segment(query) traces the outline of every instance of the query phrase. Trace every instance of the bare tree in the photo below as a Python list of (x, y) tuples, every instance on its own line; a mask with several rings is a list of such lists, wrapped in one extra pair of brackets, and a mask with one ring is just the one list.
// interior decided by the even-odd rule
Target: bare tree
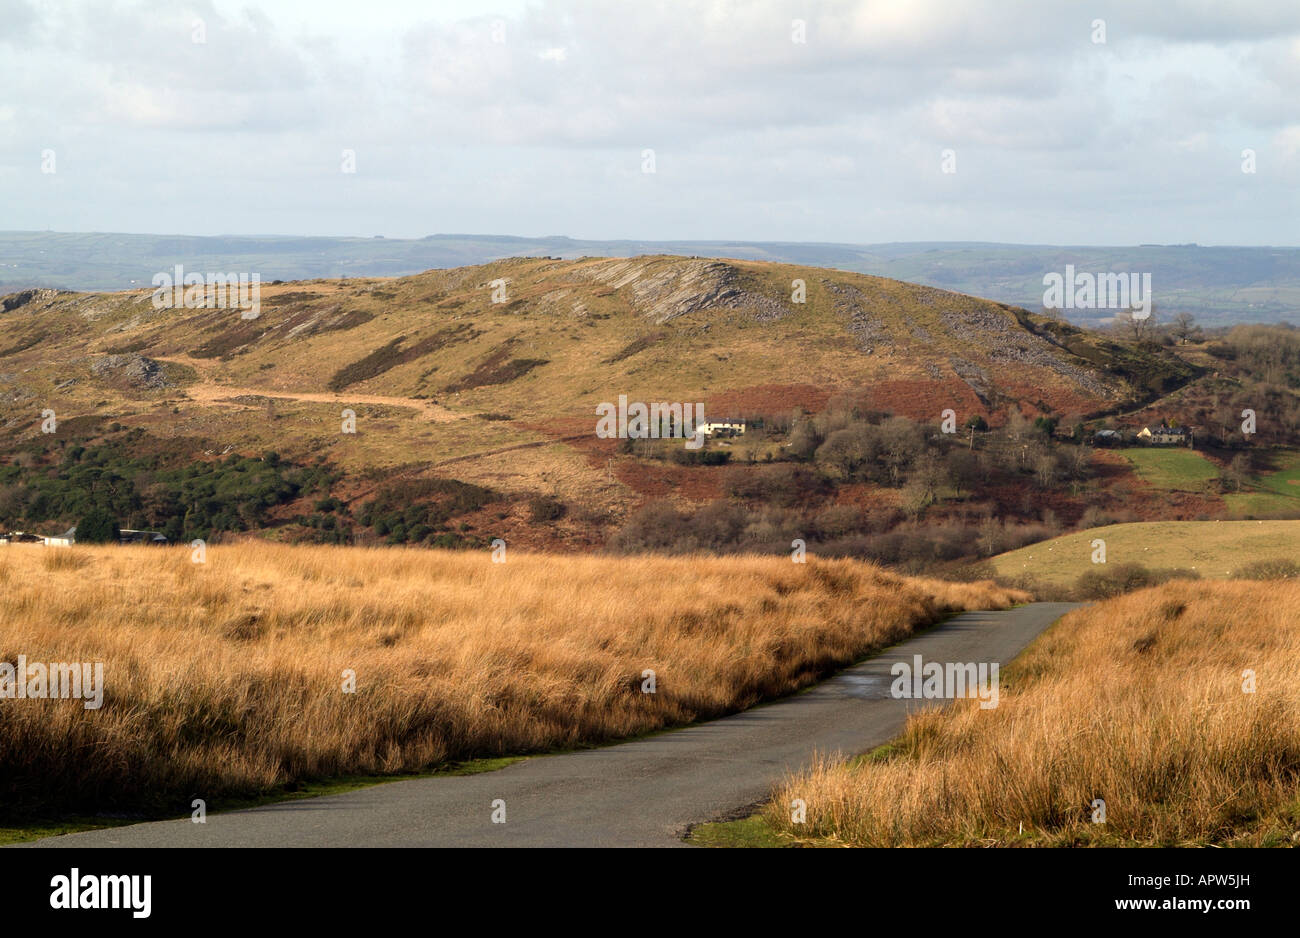
[(1062, 468), (1071, 482), (1073, 493), (1078, 494), (1079, 484), (1088, 476), (1091, 460), (1091, 454), (1087, 447), (1080, 445), (1066, 445), (1059, 450)]
[(1195, 323), (1194, 315), (1184, 311), (1175, 315), (1172, 321), (1171, 332), (1179, 344), (1185, 344), (1199, 333), (1199, 328)]
[(1040, 486), (1044, 488), (1048, 487), (1055, 481), (1058, 471), (1057, 455), (1049, 451), (1039, 455), (1035, 462), (1035, 473)]
[(1220, 478), (1227, 484), (1233, 486), (1235, 492), (1240, 492), (1242, 484), (1249, 478), (1250, 470), (1250, 459), (1245, 453), (1241, 453), (1234, 457), (1230, 464), (1221, 473)]
[(1116, 326), (1129, 335), (1135, 342), (1143, 342), (1151, 338), (1157, 319), (1156, 306), (1152, 303), (1148, 316), (1139, 316), (1136, 310), (1131, 308), (1117, 313), (1115, 319)]
[(979, 456), (972, 452), (958, 448), (950, 449), (945, 458), (945, 465), (947, 478), (957, 497), (961, 497), (963, 492), (973, 487), (979, 476)]

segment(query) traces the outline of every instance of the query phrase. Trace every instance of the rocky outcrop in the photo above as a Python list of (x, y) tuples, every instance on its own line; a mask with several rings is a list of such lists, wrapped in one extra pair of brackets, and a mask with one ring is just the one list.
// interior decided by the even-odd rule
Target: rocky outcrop
[(0, 312), (9, 312), (39, 300), (50, 300), (57, 296), (60, 291), (53, 289), (29, 289), (0, 298)]
[(175, 386), (168, 379), (161, 363), (138, 354), (118, 354), (106, 356), (95, 361), (91, 366), (91, 372), (95, 377), (141, 389), (156, 390)]
[(792, 313), (788, 307), (766, 296), (745, 288), (737, 269), (723, 262), (694, 259), (673, 263), (658, 263), (633, 259), (602, 264), (589, 270), (591, 278), (619, 289), (629, 287), (635, 307), (656, 324), (662, 324), (687, 314), (712, 309), (746, 310), (758, 322), (776, 321)]
[(851, 285), (829, 280), (822, 280), (823, 285), (834, 298), (837, 312), (848, 318), (848, 329), (860, 351), (871, 355), (880, 345), (892, 345), (891, 336), (880, 316), (873, 316), (868, 310), (873, 301), (861, 290)]

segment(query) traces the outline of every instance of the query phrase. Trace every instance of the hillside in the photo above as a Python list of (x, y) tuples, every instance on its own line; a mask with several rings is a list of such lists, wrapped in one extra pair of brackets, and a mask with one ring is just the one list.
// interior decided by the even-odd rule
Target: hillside
[[(723, 391), (752, 392), (761, 386), (820, 390), (877, 385), (884, 405), (911, 405), (928, 417), (941, 405), (984, 414), (1012, 402), (1083, 413), (1146, 396), (1147, 375), (1125, 371), (1128, 350), (1066, 326), (1037, 324), (1003, 304), (879, 278), (777, 264), (652, 257), (564, 262), (522, 259), (388, 280), (264, 284), (261, 318), (246, 322), (218, 310), (152, 310), (148, 292), (73, 295), (40, 292), (2, 318), (4, 357), (67, 377), (85, 355), (134, 353), (188, 364), (206, 381), (265, 390), (432, 397), (462, 411), (488, 401), (507, 404), (527, 417), (583, 415), (615, 390), (664, 399), (706, 399)], [(491, 282), (507, 280), (508, 303), (491, 303)], [(807, 303), (791, 303), (791, 283), (807, 283)], [(1172, 385), (1188, 372), (1170, 359), (1166, 378)], [(169, 383), (185, 385), (192, 377), (177, 370)], [(745, 406), (744, 396), (725, 403)]]
[[(148, 283), (153, 274), (183, 259), (195, 269), (260, 271), (266, 280), (410, 275), (423, 270), (489, 263), (511, 257), (622, 257), (638, 255), (687, 255), (830, 267), (954, 290), (1036, 310), (1042, 306), (1043, 275), (1072, 263), (1079, 271), (1150, 271), (1162, 315), (1189, 311), (1204, 325), (1294, 321), (1300, 309), (1300, 247), (1224, 247), (1189, 245), (1077, 246), (950, 242), (914, 242), (875, 244), (725, 241), (643, 241), (444, 234), (415, 239), (372, 237), (238, 237), (44, 232), (0, 232), (0, 293), (36, 287), (111, 291)], [(1088, 318), (1086, 311), (1069, 311), (1070, 317)]]
[[(660, 486), (643, 473), (620, 477), (620, 441), (596, 439), (596, 406), (626, 394), (631, 401), (703, 402), (706, 414), (786, 422), (799, 409), (818, 411), (839, 394), (855, 394), (856, 405), (934, 423), (944, 408), (1000, 426), (1010, 413), (1070, 419), (1131, 406), (1189, 381), (1197, 370), (1166, 351), (1134, 348), (983, 299), (875, 277), (780, 264), (671, 257), (630, 259), (521, 259), (389, 279), (264, 284), (259, 318), (247, 320), (227, 309), (153, 309), (150, 291), (87, 294), (32, 290), (5, 298), (0, 320), (0, 415), (11, 443), (39, 461), (59, 447), (116, 446), (116, 455), (95, 448), (92, 460), (136, 459), (142, 453), (190, 463), (273, 453), (287, 465), (326, 467), (316, 491), (352, 505), (394, 472), (409, 480), (453, 479), (479, 489), (443, 492), (474, 511), (519, 516), (517, 508), (492, 504), (493, 494), (554, 497), (599, 517), (620, 516)], [(41, 433), (42, 411), (58, 415), (58, 434)], [(344, 408), (356, 412), (355, 433), (341, 433)], [(791, 303), (792, 282), (806, 283), (806, 303)], [(504, 280), (506, 303), (492, 302), (492, 283)], [(747, 457), (771, 460), (772, 448)]]
[(1106, 566), (1136, 564), (1153, 569), (1183, 570), (1205, 579), (1226, 579), (1243, 573), (1246, 566), (1269, 562), (1293, 562), (1300, 557), (1300, 520), (1251, 520), (1247, 521), (1203, 521), (1143, 522), (1102, 526), (1065, 535), (993, 557), (988, 561), (996, 575), (1009, 579), (1029, 578), (1055, 586), (1069, 586), (1084, 574), (1105, 568), (1092, 562), (1094, 540), (1105, 540)]

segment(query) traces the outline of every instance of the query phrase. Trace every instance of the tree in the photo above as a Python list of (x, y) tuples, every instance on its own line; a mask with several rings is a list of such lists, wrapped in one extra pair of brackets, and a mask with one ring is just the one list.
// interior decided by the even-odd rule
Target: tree
[(1236, 492), (1240, 492), (1243, 482), (1249, 478), (1250, 468), (1250, 459), (1246, 454), (1242, 453), (1236, 456), (1222, 472), (1220, 478), (1225, 485), (1231, 485)]
[(893, 417), (883, 423), (879, 430), (881, 455), (889, 471), (890, 483), (898, 485), (903, 474), (925, 450), (924, 433), (914, 424), (905, 418)]
[(1010, 412), (1005, 427), (1005, 435), (1010, 441), (1020, 442), (1023, 437), (1028, 435), (1032, 423), (1016, 408)]
[(1116, 326), (1127, 332), (1135, 342), (1143, 342), (1149, 339), (1157, 320), (1155, 307), (1152, 303), (1148, 315), (1139, 318), (1135, 309), (1122, 310), (1117, 313), (1115, 319)]
[(790, 433), (788, 449), (793, 457), (800, 459), (806, 459), (812, 456), (814, 452), (822, 442), (812, 421), (808, 419), (797, 419)]
[(1300, 399), (1292, 399), (1290, 405), (1285, 407), (1282, 412), (1282, 420), (1292, 436), (1296, 435), (1300, 428)]
[(919, 478), (907, 483), (903, 488), (901, 498), (901, 504), (904, 511), (912, 520), (917, 519), (935, 500), (935, 494), (925, 481)]
[(1040, 487), (1047, 488), (1055, 481), (1058, 471), (1057, 455), (1049, 451), (1041, 454), (1037, 457), (1035, 464), (1035, 471)]
[(1219, 430), (1219, 439), (1222, 444), (1227, 444), (1231, 428), (1235, 426), (1238, 418), (1230, 403), (1219, 396), (1216, 395), (1212, 417)]
[(875, 428), (865, 424), (837, 430), (831, 433), (816, 451), (815, 458), (820, 463), (830, 465), (837, 470), (842, 480), (851, 481), (856, 477), (860, 469), (875, 458), (879, 449)]
[(76, 525), (76, 541), (86, 543), (116, 543), (120, 541), (120, 529), (116, 518), (106, 510), (96, 508), (90, 510)]
[(979, 534), (977, 538), (977, 545), (981, 555), (987, 557), (997, 553), (1000, 546), (1002, 530), (1002, 524), (987, 511), (982, 517), (979, 523)]
[(945, 465), (947, 478), (957, 497), (961, 497), (963, 492), (973, 487), (978, 478), (979, 470), (979, 459), (977, 455), (965, 449), (956, 448), (949, 450), (945, 458)]
[(1180, 312), (1173, 317), (1171, 331), (1180, 344), (1185, 344), (1195, 336), (1199, 334), (1199, 328), (1195, 323), (1194, 316), (1187, 312)]
[(942, 487), (949, 482), (946, 472), (935, 460), (928, 460), (920, 465), (918, 469), (911, 474), (909, 481), (912, 485), (917, 486), (925, 498), (927, 505), (939, 500)]

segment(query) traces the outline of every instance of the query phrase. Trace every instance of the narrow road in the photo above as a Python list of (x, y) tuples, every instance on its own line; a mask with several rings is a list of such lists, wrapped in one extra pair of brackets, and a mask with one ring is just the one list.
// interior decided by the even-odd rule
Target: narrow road
[[(118, 847), (391, 846), (675, 846), (692, 823), (719, 818), (764, 799), (774, 783), (808, 763), (814, 752), (856, 754), (886, 742), (901, 730), (907, 713), (917, 702), (890, 698), (890, 665), (920, 654), (925, 662), (997, 662), (1004, 667), (1035, 637), (1075, 604), (1037, 603), (1007, 611), (964, 613), (837, 675), (806, 692), (729, 717), (604, 748), (529, 759), (493, 773), (395, 782), (349, 793), (209, 816), (205, 825), (181, 819), (47, 838), (28, 846)], [(492, 823), (493, 801), (505, 801), (505, 823)]]

